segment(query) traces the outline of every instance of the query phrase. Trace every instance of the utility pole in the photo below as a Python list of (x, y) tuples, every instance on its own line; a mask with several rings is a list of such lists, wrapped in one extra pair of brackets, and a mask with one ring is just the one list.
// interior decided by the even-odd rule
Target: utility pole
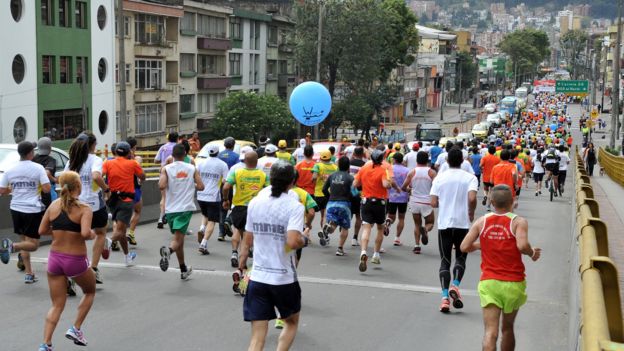
[(608, 46), (604, 40), (603, 39), (603, 44), (604, 52), (603, 57), (604, 55), (604, 67), (602, 76), (602, 82), (603, 80), (602, 87), (601, 110), (600, 113), (602, 113), (602, 109), (604, 109), (604, 99), (606, 87), (606, 74), (607, 64)]
[[(322, 84), (320, 75), (321, 65), (322, 44), (323, 18), (323, 12), (324, 4), (322, 0), (319, 3), (318, 35), (317, 40), (317, 50), (316, 73), (316, 81)], [(314, 139), (320, 139), (319, 130), (319, 124), (314, 126)]]
[(441, 91), (440, 110), (440, 120), (442, 121), (444, 117), (443, 111), (444, 105), (444, 99), (445, 83), (447, 67), (447, 57), (445, 56), (443, 72), (442, 76)]
[(88, 77), (86, 70), (85, 58), (83, 57), (80, 64), (80, 69), (82, 73), (82, 78), (80, 83), (81, 95), (81, 103), (82, 119), (82, 123), (83, 131), (88, 129), (88, 121), (86, 101), (86, 80)]
[(596, 102), (596, 53), (595, 49), (592, 49), (593, 53), (592, 54), (591, 72), (592, 92), (591, 101), (591, 105), (594, 106)]
[[(458, 88), (459, 98), (458, 113), (461, 113), (462, 93), (462, 60), (461, 62), (459, 55), (457, 59), (457, 64), (459, 67), (459, 84)], [(461, 117), (460, 115), (460, 119), (461, 121)]]
[(117, 20), (118, 30), (119, 52), (118, 54), (119, 58), (118, 68), (119, 76), (119, 120), (120, 125), (119, 127), (121, 140), (126, 140), (128, 136), (127, 134), (129, 126), (128, 125), (128, 121), (126, 113), (126, 73), (125, 66), (126, 68), (125, 59), (125, 29), (123, 17), (123, 0), (117, 0)]
[(619, 93), (620, 85), (620, 52), (622, 24), (621, 12), (622, 0), (618, 0), (618, 10), (617, 37), (615, 45), (615, 51), (613, 61), (614, 61), (613, 68), (613, 82), (612, 95), (611, 118), (612, 134), (611, 132), (610, 146), (612, 150), (615, 146), (615, 139), (619, 140), (619, 99), (620, 91)]

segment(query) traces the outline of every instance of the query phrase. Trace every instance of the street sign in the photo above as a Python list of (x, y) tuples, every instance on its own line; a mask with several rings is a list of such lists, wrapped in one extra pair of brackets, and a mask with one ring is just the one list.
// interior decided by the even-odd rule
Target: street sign
[(589, 86), (589, 82), (586, 80), (557, 80), (555, 86), (555, 93), (564, 93), (567, 95), (584, 95), (588, 94)]

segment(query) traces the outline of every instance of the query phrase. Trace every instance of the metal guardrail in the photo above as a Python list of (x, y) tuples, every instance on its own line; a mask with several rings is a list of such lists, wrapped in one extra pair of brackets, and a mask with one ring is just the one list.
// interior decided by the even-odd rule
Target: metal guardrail
[(609, 257), (608, 236), (608, 227), (600, 218), (599, 207), (594, 197), (593, 189), (590, 183), (590, 178), (585, 170), (583, 159), (576, 150), (576, 195), (577, 217), (577, 240), (579, 247), (579, 269), (581, 281), (581, 323), (580, 332), (582, 341), (580, 350), (589, 351), (624, 350), (624, 327), (622, 316), (621, 302), (617, 267)]
[(610, 153), (601, 147), (599, 150), (599, 161), (601, 166), (609, 176), (613, 180), (622, 186), (624, 186), (624, 157), (616, 156)]

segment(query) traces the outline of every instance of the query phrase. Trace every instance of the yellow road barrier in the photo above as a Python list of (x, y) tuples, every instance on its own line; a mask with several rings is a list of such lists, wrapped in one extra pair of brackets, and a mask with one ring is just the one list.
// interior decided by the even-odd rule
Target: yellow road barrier
[(600, 165), (605, 171), (609, 176), (609, 177), (622, 186), (624, 186), (624, 157), (616, 156), (608, 152), (602, 147), (599, 150), (599, 159)]

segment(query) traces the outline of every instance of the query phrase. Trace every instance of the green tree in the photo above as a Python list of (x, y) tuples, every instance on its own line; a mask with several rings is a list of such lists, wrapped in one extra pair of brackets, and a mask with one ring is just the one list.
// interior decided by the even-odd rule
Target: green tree
[(232, 93), (219, 103), (215, 117), (210, 127), (209, 134), (212, 138), (221, 139), (227, 136), (231, 136), (237, 139), (253, 141), (257, 142), (260, 136), (265, 135), (275, 138), (288, 139), (294, 137), (296, 130), (296, 124), (285, 101), (274, 95), (262, 95), (252, 92), (241, 91)]
[(565, 33), (560, 39), (561, 49), (569, 69), (572, 73), (572, 79), (578, 79), (578, 73), (582, 68), (583, 64), (584, 64), (580, 58), (581, 54), (585, 49), (588, 39), (587, 33), (582, 30), (573, 30)]
[(498, 46), (500, 50), (506, 54), (510, 60), (510, 65), (516, 77), (516, 86), (518, 86), (523, 75), (533, 75), (537, 73), (537, 68), (550, 54), (550, 45), (547, 34), (543, 31), (532, 29), (525, 29), (513, 32), (505, 36)]
[(458, 59), (459, 63), (457, 67), (457, 72), (455, 82), (455, 86), (459, 88), (459, 71), (460, 71), (459, 67), (461, 66), (461, 89), (464, 91), (472, 87), (476, 80), (476, 76), (477, 64), (473, 62), (473, 57), (467, 52), (458, 52)]

